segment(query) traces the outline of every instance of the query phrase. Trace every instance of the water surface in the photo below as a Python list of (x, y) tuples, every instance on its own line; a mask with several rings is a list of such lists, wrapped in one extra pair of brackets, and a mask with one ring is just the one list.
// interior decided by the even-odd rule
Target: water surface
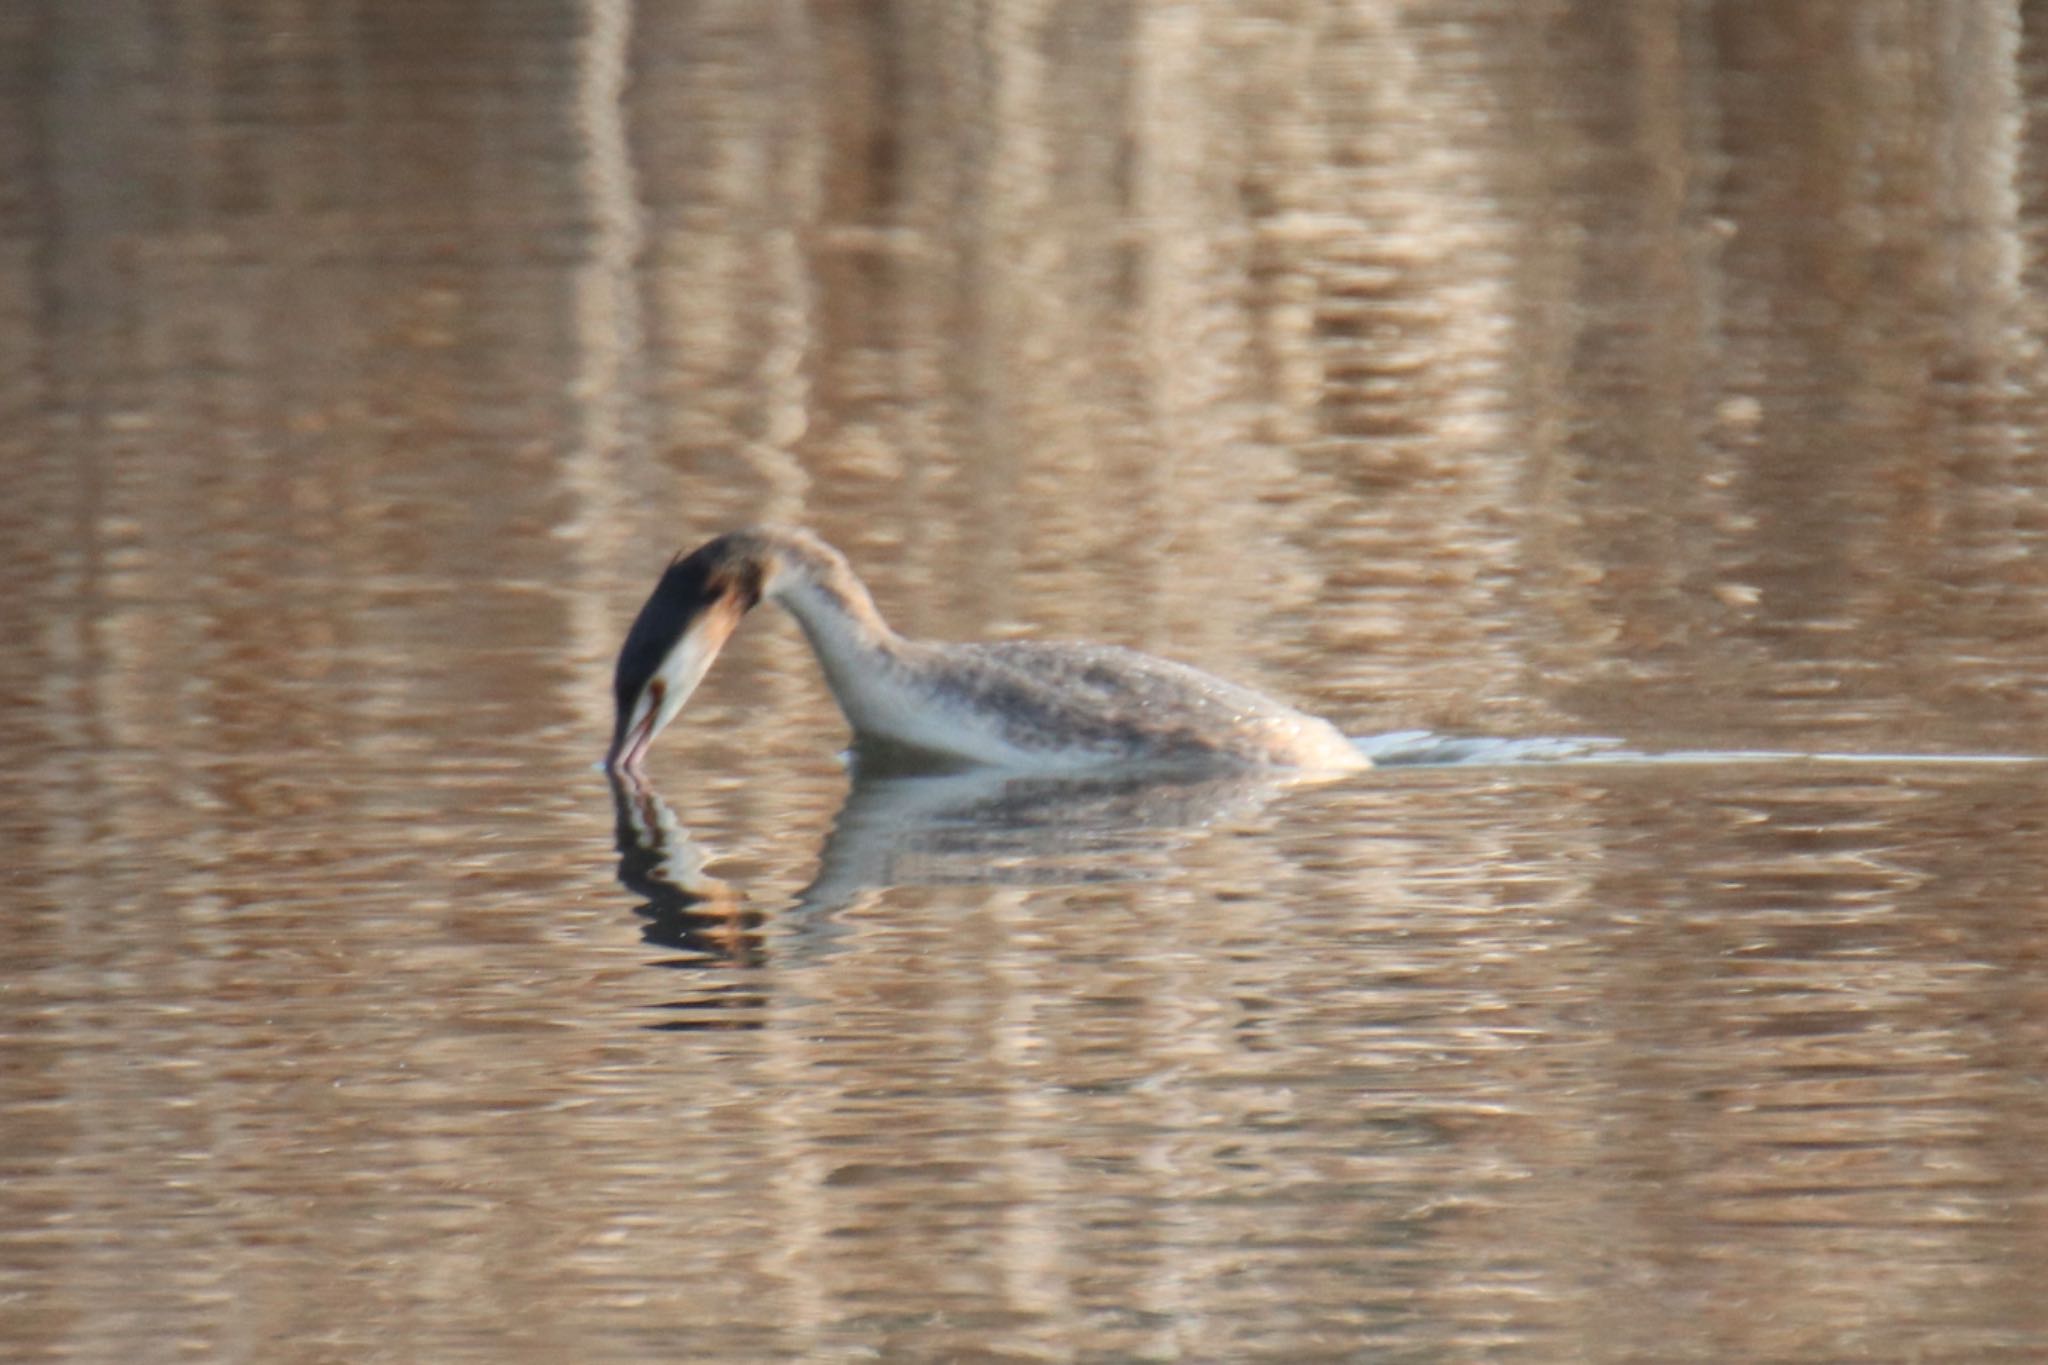
[[(2048, 466), (2041, 461), (2042, 33), (2017, 6), (1376, 3), (878, 5), (424, 0), (408, 4), (15, 4), (0, 15), (0, 863), (1, 1355), (57, 1360), (2030, 1359), (2044, 1352), (2044, 770), (1911, 759), (2048, 755)], [(795, 628), (761, 612), (654, 755), (651, 790), (614, 793), (602, 777), (611, 651), (669, 553), (734, 524), (803, 520), (849, 552), (898, 626), (944, 638), (1089, 637), (1169, 653), (1325, 712), (1354, 733), (1613, 741), (1691, 760), (1407, 765), (1329, 783), (854, 779), (837, 715)]]

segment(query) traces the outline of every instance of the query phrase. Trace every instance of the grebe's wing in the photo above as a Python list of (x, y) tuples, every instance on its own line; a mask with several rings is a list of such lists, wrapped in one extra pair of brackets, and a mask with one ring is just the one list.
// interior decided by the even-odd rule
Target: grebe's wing
[(1261, 711), (1290, 712), (1294, 709), (1258, 692), (1181, 663), (1118, 646), (1083, 643), (1027, 640), (953, 646), (949, 650), (984, 663), (990, 680), (1036, 694), (1048, 704), (1066, 703), (1100, 713), (1127, 714), (1133, 721), (1175, 710), (1198, 724), (1203, 717), (1218, 719)]
[(1267, 696), (1183, 664), (1115, 646), (1058, 642), (1016, 641), (946, 646), (946, 676), (959, 704), (1001, 719), (1010, 742), (1026, 748), (1078, 748), (1165, 762), (1226, 758), (1263, 764), (1295, 761), (1283, 746), (1296, 745), (1304, 729), (1326, 729), (1325, 724)]

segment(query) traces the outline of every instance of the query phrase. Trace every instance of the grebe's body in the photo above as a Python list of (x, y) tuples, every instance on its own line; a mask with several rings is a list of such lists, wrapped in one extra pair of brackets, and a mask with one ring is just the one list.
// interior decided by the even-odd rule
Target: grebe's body
[(765, 527), (729, 533), (672, 562), (630, 630), (615, 675), (616, 726), (607, 766), (634, 774), (653, 740), (682, 707), (745, 612), (766, 597), (795, 615), (820, 661), (833, 694), (863, 748), (905, 751), (931, 760), (1033, 771), (1054, 771), (1118, 765), (1245, 766), (1337, 771), (1369, 768), (1369, 760), (1331, 724), (1257, 693), (1177, 663), (1111, 646), (1030, 641), (957, 645), (909, 640), (891, 630), (841, 553), (802, 530)]

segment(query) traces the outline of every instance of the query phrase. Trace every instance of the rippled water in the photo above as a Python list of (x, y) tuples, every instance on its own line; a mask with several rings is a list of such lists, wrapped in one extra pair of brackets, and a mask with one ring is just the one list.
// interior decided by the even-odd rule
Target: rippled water
[[(2048, 475), (2041, 456), (2042, 33), (2006, 4), (1043, 3), (828, 4), (110, 2), (0, 7), (0, 923), (0, 1356), (76, 1360), (2034, 1359), (2044, 1353), (2048, 852)], [(848, 551), (900, 627), (940, 637), (1082, 636), (1163, 651), (1301, 702), (1410, 761), (1337, 782), (852, 776), (837, 715), (796, 630), (760, 612), (656, 751), (650, 790), (607, 787), (610, 653), (668, 553), (723, 528), (768, 517), (809, 523)]]

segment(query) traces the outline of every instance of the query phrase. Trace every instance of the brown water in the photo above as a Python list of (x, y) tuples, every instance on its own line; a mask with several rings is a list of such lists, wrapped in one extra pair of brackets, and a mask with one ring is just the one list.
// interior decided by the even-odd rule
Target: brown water
[[(1413, 0), (828, 5), (544, 0), (21, 0), (0, 9), (0, 1070), (0, 1357), (99, 1361), (2036, 1359), (2047, 1352), (2048, 769), (1905, 756), (2048, 754), (2048, 467), (2041, 450), (2048, 37), (2031, 7), (1896, 0), (1615, 5)], [(1822, 750), (1877, 760), (1408, 766), (1323, 785), (847, 781), (833, 706), (791, 624), (760, 613), (655, 754), (656, 794), (615, 804), (600, 773), (611, 651), (667, 553), (722, 528), (764, 517), (808, 522), (849, 551), (901, 627), (938, 636), (1080, 635), (1156, 649), (1282, 693), (1363, 734), (1614, 735), (1636, 751)]]

